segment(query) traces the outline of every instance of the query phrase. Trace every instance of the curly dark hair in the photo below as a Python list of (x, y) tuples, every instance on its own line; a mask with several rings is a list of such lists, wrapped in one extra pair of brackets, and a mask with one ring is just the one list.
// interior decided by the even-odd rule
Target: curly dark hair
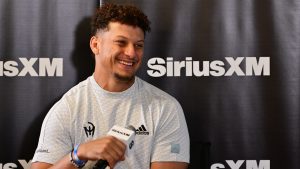
[(103, 30), (108, 28), (108, 24), (111, 22), (119, 22), (119, 23), (141, 28), (146, 36), (146, 32), (150, 32), (151, 28), (150, 27), (150, 22), (147, 17), (141, 10), (134, 6), (130, 5), (119, 5), (110, 3), (106, 3), (96, 10), (95, 14), (92, 19), (91, 26), (92, 31), (91, 29), (92, 36), (96, 34), (98, 30)]

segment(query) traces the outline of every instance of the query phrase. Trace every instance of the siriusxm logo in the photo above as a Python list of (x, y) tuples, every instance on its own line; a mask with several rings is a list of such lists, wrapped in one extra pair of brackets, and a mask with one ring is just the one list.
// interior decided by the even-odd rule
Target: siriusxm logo
[[(270, 160), (260, 160), (259, 159), (258, 164), (256, 160), (238, 160), (235, 162), (232, 160), (226, 160), (226, 165), (222, 164), (223, 163), (218, 163), (212, 164), (210, 169), (241, 169), (242, 166), (245, 166), (246, 168), (247, 169), (270, 169)], [(246, 165), (243, 165), (244, 164)]]
[(44, 76), (63, 76), (63, 58), (51, 58), (53, 59), (47, 58), (19, 58), (19, 62), (17, 61), (9, 60), (11, 61), (0, 61), (0, 76), (14, 77), (15, 76), (25, 76), (27, 75), (35, 77), (39, 76), (43, 77)]
[(18, 164), (16, 163), (0, 163), (0, 169), (10, 169), (15, 168), (19, 168), (21, 167), (17, 167), (21, 165), (22, 168), (25, 169), (30, 169), (31, 163), (31, 161), (27, 162), (28, 161), (21, 159), (23, 160), (18, 160)]
[[(172, 57), (167, 57), (166, 60), (162, 58), (156, 58), (158, 57), (149, 59), (147, 64), (149, 68), (147, 71), (148, 75), (155, 77), (160, 77), (165, 76), (170, 77), (189, 76), (187, 77), (194, 76), (198, 77), (205, 76), (231, 76), (235, 74), (238, 76), (270, 76), (270, 57), (235, 57), (237, 58), (231, 57), (225, 57), (225, 61), (218, 60), (210, 61), (194, 61), (191, 57), (187, 57), (182, 61), (174, 61)], [(241, 66), (242, 62), (243, 64), (242, 68)]]

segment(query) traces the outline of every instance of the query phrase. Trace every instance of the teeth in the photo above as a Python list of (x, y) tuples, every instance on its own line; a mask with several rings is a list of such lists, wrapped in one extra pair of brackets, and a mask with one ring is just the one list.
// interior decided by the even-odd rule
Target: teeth
[(120, 63), (128, 66), (132, 66), (134, 64), (131, 62), (120, 61)]

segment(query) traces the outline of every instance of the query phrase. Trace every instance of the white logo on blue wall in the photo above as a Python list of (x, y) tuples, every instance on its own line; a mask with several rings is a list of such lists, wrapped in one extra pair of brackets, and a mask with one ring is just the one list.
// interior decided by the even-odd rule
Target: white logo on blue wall
[(169, 77), (190, 76), (194, 76), (198, 77), (205, 76), (231, 76), (235, 75), (240, 76), (270, 76), (270, 57), (225, 57), (225, 61), (220, 60), (208, 61), (194, 61), (191, 57), (187, 57), (182, 61), (176, 61), (171, 57), (167, 57), (166, 60), (162, 58), (155, 57), (148, 60), (147, 64), (149, 69), (147, 71), (148, 75), (154, 77), (160, 77), (165, 76)]
[(40, 76), (41, 77), (46, 76), (50, 77), (52, 76), (56, 76), (60, 77), (63, 76), (63, 58), (19, 58), (19, 61), (10, 60), (8, 61), (0, 61), (0, 76), (14, 77), (17, 76), (31, 76), (36, 77)]

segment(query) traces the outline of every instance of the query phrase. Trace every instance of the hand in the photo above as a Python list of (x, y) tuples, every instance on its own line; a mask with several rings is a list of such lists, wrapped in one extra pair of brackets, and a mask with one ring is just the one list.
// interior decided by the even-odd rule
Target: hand
[(109, 165), (112, 169), (116, 164), (118, 161), (122, 161), (125, 160), (125, 156), (124, 156), (126, 148), (126, 146), (123, 142), (112, 136), (106, 136), (101, 138), (81, 144), (80, 145), (77, 152), (79, 159), (84, 160), (90, 160), (94, 161), (99, 160), (106, 160), (109, 164)]

